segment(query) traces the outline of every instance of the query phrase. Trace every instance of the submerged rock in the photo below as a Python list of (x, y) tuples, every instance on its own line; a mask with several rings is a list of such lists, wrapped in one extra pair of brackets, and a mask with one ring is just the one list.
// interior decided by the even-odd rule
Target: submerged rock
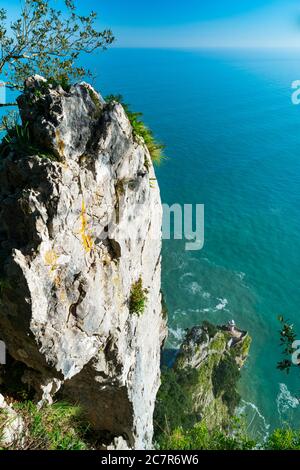
[[(73, 86), (68, 91), (48, 84), (42, 77), (36, 76), (27, 80), (24, 93), (18, 100), (22, 120), (32, 140), (20, 153), (17, 145), (11, 148), (0, 166), (0, 338), (5, 341), (9, 354), (28, 367), (22, 379), (36, 390), (40, 403), (50, 402), (58, 391), (85, 407), (93, 428), (111, 436), (112, 444), (142, 449), (151, 447), (153, 407), (160, 380), (160, 349), (166, 329), (161, 310), (161, 229), (162, 211), (158, 185), (153, 183), (155, 176), (149, 153), (145, 145), (134, 138), (131, 125), (121, 105), (117, 103), (106, 104), (91, 86), (84, 83)], [(144, 311), (139, 315), (130, 311), (129, 304), (132, 287), (140, 279), (147, 295)]]

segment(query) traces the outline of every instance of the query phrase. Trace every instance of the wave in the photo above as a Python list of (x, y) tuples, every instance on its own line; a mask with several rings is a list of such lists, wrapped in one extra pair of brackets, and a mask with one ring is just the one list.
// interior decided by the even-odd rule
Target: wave
[(177, 347), (180, 346), (185, 336), (185, 331), (183, 328), (177, 327), (176, 329), (172, 328), (169, 328), (169, 339), (172, 344), (172, 345)]
[(219, 303), (215, 306), (215, 310), (224, 310), (228, 304), (228, 300), (225, 298), (218, 298)]
[(243, 272), (236, 272), (236, 275), (242, 282), (245, 278), (246, 274)]
[(201, 294), (203, 289), (202, 288), (198, 282), (194, 281), (187, 286), (186, 285), (186, 290), (188, 290), (192, 295)]
[(246, 416), (247, 428), (248, 433), (260, 438), (262, 442), (266, 441), (269, 435), (270, 426), (267, 422), (265, 418), (258, 408), (254, 403), (242, 400), (240, 405), (237, 411), (237, 416)]
[(200, 295), (204, 300), (208, 300), (212, 297), (211, 296), (210, 292), (204, 291), (203, 287), (195, 280), (192, 279), (196, 276), (191, 272), (186, 272), (180, 276), (179, 283), (180, 287), (185, 290), (191, 295), (195, 295), (193, 296)]
[(280, 419), (282, 423), (288, 419), (289, 421), (290, 417), (290, 413), (294, 410), (299, 407), (300, 403), (298, 398), (292, 395), (292, 394), (289, 390), (286, 384), (280, 382), (279, 387), (279, 392), (276, 399), (277, 408)]
[(211, 294), (208, 292), (203, 292), (202, 297), (205, 299), (210, 299), (211, 298)]
[(182, 274), (180, 278), (180, 281), (184, 280), (186, 277), (194, 277), (194, 274), (190, 272), (188, 272), (183, 274)]

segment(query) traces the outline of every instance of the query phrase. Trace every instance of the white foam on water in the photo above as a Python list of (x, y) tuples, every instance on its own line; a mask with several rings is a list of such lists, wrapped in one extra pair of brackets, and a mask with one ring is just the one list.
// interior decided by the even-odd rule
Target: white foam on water
[(203, 292), (202, 297), (205, 299), (210, 299), (211, 298), (211, 294), (208, 292)]
[(246, 275), (244, 272), (236, 272), (237, 277), (241, 280), (243, 281)]
[(194, 275), (193, 273), (189, 272), (182, 274), (180, 278), (180, 280), (183, 280), (187, 277), (193, 277)]
[(268, 438), (269, 434), (270, 424), (267, 423), (265, 418), (258, 408), (254, 403), (242, 400), (240, 405), (237, 411), (237, 416), (246, 415), (247, 417), (247, 431), (252, 433), (256, 436), (260, 436), (263, 442)]
[(300, 403), (298, 398), (292, 395), (288, 388), (286, 384), (280, 382), (279, 387), (279, 392), (276, 399), (277, 408), (279, 416), (281, 420), (284, 420), (284, 415), (299, 407)]
[(185, 330), (183, 328), (177, 327), (176, 329), (170, 328), (169, 329), (169, 335), (173, 344), (173, 340), (175, 340), (174, 342), (176, 346), (179, 346), (182, 342), (184, 338), (185, 334)]
[(202, 287), (195, 281), (191, 282), (186, 288), (192, 295), (196, 295), (197, 294), (202, 293)]
[(221, 311), (219, 310), (224, 310), (228, 304), (228, 300), (225, 298), (218, 298), (219, 304), (218, 303), (215, 307), (215, 309)]
[(203, 287), (195, 280), (189, 279), (194, 277), (194, 274), (190, 272), (183, 273), (180, 277), (179, 281), (180, 287), (189, 292), (189, 294), (194, 295), (201, 295), (201, 296), (204, 300), (208, 300), (211, 298), (211, 294), (203, 289)]

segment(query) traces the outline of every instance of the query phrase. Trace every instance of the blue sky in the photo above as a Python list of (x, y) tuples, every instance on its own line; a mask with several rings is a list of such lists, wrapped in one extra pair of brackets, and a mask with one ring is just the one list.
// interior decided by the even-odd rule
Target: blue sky
[[(112, 28), (118, 40), (115, 47), (287, 47), (300, 47), (300, 0), (294, 0), (77, 0), (77, 4), (82, 12), (87, 12), (92, 9), (99, 14), (99, 26)], [(14, 17), (19, 0), (0, 0), (0, 6), (9, 9)], [(60, 5), (62, 0), (53, 0), (56, 4)]]

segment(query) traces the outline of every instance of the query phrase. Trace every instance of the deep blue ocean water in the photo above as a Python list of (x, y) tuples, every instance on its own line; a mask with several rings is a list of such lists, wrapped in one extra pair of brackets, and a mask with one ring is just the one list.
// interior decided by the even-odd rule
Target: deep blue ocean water
[(163, 203), (205, 203), (205, 246), (200, 252), (186, 252), (182, 241), (165, 241), (163, 249), (163, 287), (170, 314), (170, 328), (169, 347), (176, 347), (183, 337), (184, 329), (207, 319), (222, 324), (233, 317), (239, 326), (248, 330), (253, 338), (251, 354), (243, 373), (241, 386), (242, 410), (247, 416), (250, 429), (263, 435), (270, 429), (284, 423), (300, 428), (300, 408), (297, 397), (300, 393), (300, 370), (286, 376), (275, 369), (280, 358), (277, 315), (281, 314), (293, 321), (300, 334), (300, 107), (291, 103), (291, 82), (300, 78), (300, 51), (210, 50), (128, 50), (114, 49), (100, 56), (97, 65), (97, 86), (103, 94), (121, 93), (134, 109), (143, 112), (145, 120), (166, 145), (166, 152), (169, 158), (157, 171)]
[(184, 329), (207, 319), (217, 323), (223, 323), (233, 318), (240, 327), (248, 330), (253, 338), (251, 354), (242, 375), (241, 392), (243, 398), (241, 410), (246, 414), (250, 429), (263, 435), (270, 429), (286, 422), (300, 429), (300, 408), (297, 397), (300, 393), (300, 371), (287, 376), (276, 370), (276, 365), (280, 357), (277, 315), (281, 314), (293, 321), (300, 335), (299, 301), (300, 291), (300, 107), (291, 104), (291, 82), (300, 78), (300, 51), (208, 50), (136, 50), (112, 49), (96, 58), (89, 58), (92, 70), (97, 73), (96, 86), (103, 95), (120, 93), (133, 109), (144, 113), (144, 118), (154, 131), (157, 138), (165, 143), (168, 159), (157, 171), (163, 203), (205, 203), (205, 246), (200, 252), (186, 252), (182, 241), (165, 241), (163, 249), (163, 287), (170, 314), (170, 333), (168, 347), (177, 347), (184, 335)]

